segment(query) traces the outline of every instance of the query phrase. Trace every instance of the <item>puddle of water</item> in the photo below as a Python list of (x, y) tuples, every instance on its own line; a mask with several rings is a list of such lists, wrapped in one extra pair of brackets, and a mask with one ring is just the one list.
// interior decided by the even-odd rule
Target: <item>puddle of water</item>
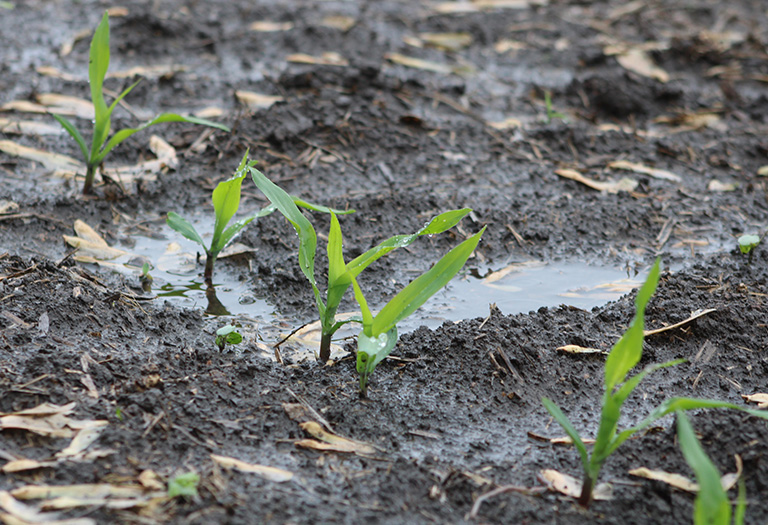
[[(151, 263), (152, 291), (158, 298), (172, 300), (179, 306), (191, 308), (201, 308), (211, 315), (243, 315), (262, 320), (274, 315), (274, 307), (266, 301), (252, 296), (246, 281), (241, 281), (224, 271), (221, 264), (217, 264), (214, 271), (215, 298), (210, 297), (203, 282), (202, 272), (204, 260), (204, 253), (198, 265), (197, 252), (202, 252), (202, 248), (183, 238), (163, 223), (153, 228), (164, 238), (151, 238), (143, 236), (134, 236), (135, 244), (131, 249), (131, 254)], [(201, 234), (204, 240), (209, 241), (210, 233), (206, 231), (206, 220), (200, 219), (190, 221)], [(240, 245), (232, 245), (227, 253), (242, 253), (248, 249)], [(227, 254), (221, 254), (219, 260), (225, 258)]]
[(429, 301), (413, 316), (401, 323), (401, 332), (412, 330), (423, 325), (433, 329), (446, 321), (455, 321), (488, 316), (489, 304), (494, 303), (505, 314), (524, 313), (544, 307), (555, 307), (563, 304), (587, 310), (618, 298), (641, 285), (644, 278), (642, 274), (629, 279), (625, 271), (613, 268), (589, 266), (581, 263), (559, 263), (547, 264), (536, 262), (515, 264), (491, 273), (482, 279), (467, 276), (456, 279)]
[[(596, 267), (578, 263), (553, 263), (528, 262), (514, 264), (488, 273), (482, 278), (467, 275), (455, 279), (414, 314), (399, 325), (400, 334), (423, 326), (435, 328), (446, 322), (488, 316), (489, 304), (494, 303), (505, 314), (522, 313), (538, 309), (543, 306), (554, 307), (564, 304), (588, 310), (620, 297), (642, 283), (643, 275), (628, 279), (625, 271), (614, 268)], [(256, 322), (263, 341), (273, 344), (302, 321), (282, 318), (270, 303), (253, 296), (246, 281), (240, 281), (218, 265), (214, 273), (218, 304), (210, 303), (202, 278), (202, 263), (196, 261), (197, 247), (163, 224), (157, 224), (153, 229), (160, 232), (165, 239), (134, 236), (135, 244), (131, 249), (132, 255), (151, 261), (152, 292), (162, 299), (168, 299), (183, 307), (206, 309), (213, 315), (230, 315)], [(312, 357), (315, 344), (319, 344), (319, 326), (307, 326), (295, 336), (295, 343), (301, 347), (299, 359)], [(337, 338), (354, 335), (359, 330), (353, 325), (339, 332)], [(199, 231), (205, 231), (205, 219), (191, 221)], [(219, 308), (219, 312), (210, 312), (212, 305)], [(298, 356), (292, 350), (294, 361)]]

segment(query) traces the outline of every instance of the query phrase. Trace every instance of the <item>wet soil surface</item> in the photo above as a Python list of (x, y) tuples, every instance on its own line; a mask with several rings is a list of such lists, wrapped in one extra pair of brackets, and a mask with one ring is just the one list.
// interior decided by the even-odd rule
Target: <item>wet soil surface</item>
[[(360, 280), (372, 303), (380, 304), (453, 246), (486, 225), (488, 229), (466, 272), (480, 274), (525, 261), (577, 262), (641, 272), (660, 256), (666, 269), (645, 317), (649, 330), (674, 324), (705, 308), (714, 311), (684, 326), (646, 338), (641, 366), (682, 357), (689, 362), (650, 375), (626, 404), (620, 425), (631, 426), (669, 396), (708, 397), (742, 404), (744, 395), (766, 392), (768, 356), (766, 252), (758, 246), (751, 261), (740, 253), (735, 239), (745, 233), (763, 235), (768, 221), (766, 190), (768, 91), (768, 13), (761, 1), (545, 2), (188, 2), (122, 2), (111, 18), (112, 72), (140, 66), (166, 68), (160, 76), (149, 74), (116, 111), (113, 129), (130, 126), (160, 111), (206, 112), (234, 129), (230, 134), (177, 123), (152, 129), (179, 152), (178, 167), (128, 185), (100, 180), (94, 196), (80, 196), (81, 180), (63, 180), (47, 166), (0, 152), (0, 411), (6, 414), (44, 404), (73, 405), (71, 419), (108, 421), (86, 452), (50, 462), (73, 438), (0, 427), (0, 453), (6, 462), (26, 459), (49, 463), (25, 470), (0, 472), (0, 491), (31, 485), (112, 484), (147, 492), (128, 505), (114, 499), (58, 511), (60, 516), (104, 523), (365, 523), (683, 523), (691, 521), (693, 496), (662, 483), (633, 477), (628, 470), (644, 467), (693, 476), (677, 446), (673, 417), (623, 445), (606, 463), (600, 479), (613, 484), (613, 498), (583, 509), (567, 496), (544, 490), (539, 471), (552, 468), (578, 477), (581, 465), (575, 449), (548, 441), (564, 435), (539, 402), (544, 395), (559, 403), (579, 431), (592, 436), (598, 424), (604, 354), (569, 355), (555, 350), (567, 344), (609, 350), (632, 320), (634, 293), (589, 311), (563, 305), (515, 315), (489, 306), (487, 316), (408, 332), (374, 374), (368, 400), (358, 397), (352, 342), (339, 342), (349, 353), (326, 367), (308, 359), (269, 360), (275, 340), (244, 315), (244, 343), (223, 352), (213, 344), (215, 330), (227, 321), (141, 292), (137, 271), (115, 273), (109, 265), (81, 264), (63, 239), (78, 218), (90, 224), (109, 244), (130, 251), (136, 236), (159, 228), (167, 211), (211, 213), (210, 191), (231, 174), (247, 149), (268, 177), (304, 199), (358, 211), (341, 219), (349, 259), (393, 234), (415, 231), (439, 211), (465, 206), (475, 210), (458, 227), (379, 260)], [(109, 5), (103, 2), (32, 1), (0, 3), (0, 102), (33, 101), (46, 92), (87, 98), (88, 35)], [(244, 283), (250, 294), (273, 304), (288, 331), (313, 320), (313, 296), (297, 264), (294, 232), (282, 217), (273, 215), (253, 222), (238, 240), (250, 248), (243, 258), (220, 261), (217, 269)], [(743, 463), (748, 523), (761, 523), (768, 514), (768, 425), (738, 412), (712, 411), (692, 414), (695, 429), (720, 472), (734, 472), (737, 454)], [(343, 436), (374, 447), (352, 454), (303, 448), (305, 419), (317, 421)], [(77, 157), (76, 143), (63, 134), (18, 134), (18, 125), (5, 123), (0, 140)], [(156, 487), (187, 471), (200, 474), (197, 497), (151, 499)], [(120, 145), (106, 161), (120, 166), (152, 158), (147, 131)], [(223, 468), (212, 454), (293, 472), (289, 481)], [(243, 187), (242, 213), (254, 212), (267, 202), (249, 180)], [(55, 123), (49, 115), (5, 110), (0, 118)], [(242, 91), (278, 97), (260, 109), (243, 103)], [(596, 189), (572, 178), (579, 175), (598, 183), (633, 180), (616, 191)], [(106, 87), (119, 93), (132, 78), (108, 79)], [(440, 47), (428, 33), (461, 33)], [(479, 502), (478, 498), (504, 485), (516, 487)], [(318, 232), (327, 232), (328, 217), (313, 216)], [(633, 170), (616, 169), (620, 161), (635, 163)]]

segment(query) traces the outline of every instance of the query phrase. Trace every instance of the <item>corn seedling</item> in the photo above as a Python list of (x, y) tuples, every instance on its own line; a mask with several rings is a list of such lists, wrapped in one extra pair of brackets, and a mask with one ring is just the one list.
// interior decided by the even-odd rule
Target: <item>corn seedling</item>
[(759, 244), (761, 239), (758, 235), (743, 235), (738, 238), (738, 242), (740, 250), (742, 254), (748, 254), (748, 264), (751, 264), (754, 250)]
[(145, 262), (142, 267), (142, 269), (139, 277), (139, 281), (144, 292), (150, 293), (153, 280), (153, 278), (150, 274), (150, 266), (148, 262)]
[(140, 81), (135, 82), (127, 88), (107, 107), (103, 93), (103, 86), (110, 60), (109, 44), (110, 40), (108, 13), (105, 13), (95, 32), (90, 46), (89, 65), (89, 81), (92, 101), (95, 114), (92, 140), (89, 148), (82, 134), (69, 120), (60, 115), (52, 115), (74, 139), (79, 146), (86, 162), (86, 174), (83, 190), (84, 195), (91, 192), (96, 169), (101, 165), (109, 152), (122, 142), (135, 133), (157, 124), (169, 122), (186, 122), (214, 127), (229, 132), (227, 127), (211, 121), (190, 116), (183, 116), (171, 113), (163, 113), (135, 128), (128, 128), (120, 130), (110, 137), (112, 112), (116, 106)]
[(218, 329), (216, 333), (217, 335), (215, 342), (217, 347), (223, 352), (227, 344), (236, 345), (242, 342), (243, 338), (241, 334), (237, 331), (237, 327), (232, 325), (228, 325)]
[[(358, 336), (357, 361), (356, 368), (360, 378), (359, 386), (361, 395), (366, 395), (369, 376), (373, 373), (375, 367), (393, 350), (398, 338), (397, 323), (411, 315), (432, 296), (446, 285), (459, 272), (475, 249), (487, 227), (483, 227), (481, 231), (467, 239), (447, 253), (429, 270), (414, 280), (389, 301), (375, 317), (371, 313), (366, 300), (356, 278), (351, 276), (355, 297), (361, 309), (363, 329)], [(329, 259), (334, 258), (343, 266), (341, 229), (333, 216), (329, 238)]]
[[(678, 410), (676, 414), (677, 420), (677, 434), (680, 447), (687, 462), (695, 473), (699, 488), (694, 505), (694, 517), (693, 521), (695, 525), (731, 525), (732, 510), (727, 493), (722, 484), (720, 473), (717, 468), (707, 455), (696, 436), (693, 427), (684, 412)], [(746, 503), (744, 484), (742, 479), (739, 486), (739, 501), (736, 508), (735, 525), (743, 525)]]
[(628, 397), (646, 375), (656, 370), (682, 363), (684, 358), (650, 366), (627, 380), (627, 374), (639, 361), (642, 355), (644, 319), (645, 308), (656, 288), (660, 273), (658, 259), (653, 266), (647, 279), (639, 291), (636, 300), (636, 314), (629, 328), (612, 349), (606, 360), (604, 374), (604, 390), (601, 417), (596, 438), (591, 454), (573, 425), (558, 406), (548, 398), (542, 398), (543, 405), (571, 438), (580, 455), (584, 473), (582, 491), (578, 502), (585, 507), (589, 506), (593, 497), (593, 491), (603, 464), (612, 453), (632, 435), (646, 428), (662, 417), (680, 410), (688, 410), (704, 408), (724, 408), (741, 410), (762, 418), (768, 419), (768, 413), (721, 401), (681, 397), (671, 398), (665, 401), (636, 426), (617, 433), (617, 428), (622, 406)]
[[(212, 289), (212, 281), (214, 265), (219, 253), (253, 220), (273, 213), (277, 208), (273, 205), (268, 206), (253, 215), (239, 220), (230, 225), (228, 224), (239, 208), (242, 182), (256, 161), (248, 161), (247, 150), (233, 177), (218, 184), (212, 194), (215, 218), (213, 235), (209, 246), (191, 223), (174, 212), (169, 212), (166, 221), (169, 226), (189, 240), (197, 243), (203, 248), (206, 254), (206, 260), (204, 272), (204, 280), (208, 289)], [(310, 203), (300, 199), (287, 196), (296, 205), (312, 210), (328, 213), (332, 211), (339, 213), (345, 212)]]
[(357, 320), (336, 321), (336, 314), (343, 296), (355, 277), (376, 260), (395, 249), (407, 246), (423, 235), (432, 235), (441, 233), (454, 226), (472, 210), (468, 209), (454, 210), (436, 216), (425, 226), (414, 234), (393, 236), (349, 262), (345, 265), (341, 252), (341, 235), (335, 210), (332, 216), (331, 231), (328, 244), (328, 287), (324, 298), (317, 284), (315, 276), (315, 255), (317, 244), (317, 235), (310, 221), (301, 213), (292, 199), (283, 189), (273, 183), (257, 170), (251, 169), (252, 177), (258, 187), (294, 227), (299, 237), (299, 263), (302, 271), (312, 286), (321, 323), (322, 330), (319, 358), (321, 362), (326, 362), (330, 357), (330, 349), (332, 338), (339, 328), (348, 322)]
[(218, 184), (211, 195), (215, 214), (214, 230), (210, 245), (206, 245), (204, 240), (191, 223), (174, 212), (169, 212), (166, 223), (170, 227), (188, 239), (199, 244), (205, 250), (206, 256), (204, 279), (207, 286), (212, 288), (212, 281), (214, 265), (219, 253), (255, 218), (269, 214), (274, 210), (267, 207), (255, 214), (237, 221), (230, 226), (228, 224), (238, 210), (241, 196), (241, 185), (254, 161), (248, 161), (248, 152), (246, 152), (233, 177)]
[(192, 472), (188, 472), (174, 477), (168, 483), (167, 494), (169, 498), (173, 498), (181, 496), (188, 498), (194, 498), (198, 496), (197, 488), (201, 477), (196, 473)]
[(553, 106), (551, 98), (551, 93), (549, 90), (545, 90), (544, 93), (546, 113), (546, 120), (547, 124), (551, 123), (553, 119), (559, 119), (564, 120), (568, 117), (564, 114), (556, 111)]

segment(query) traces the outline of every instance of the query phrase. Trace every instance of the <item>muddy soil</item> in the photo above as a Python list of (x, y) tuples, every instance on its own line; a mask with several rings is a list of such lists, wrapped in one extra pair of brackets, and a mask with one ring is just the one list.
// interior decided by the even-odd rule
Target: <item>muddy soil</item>
[[(103, 484), (135, 491), (71, 506), (24, 502), (85, 523), (690, 523), (694, 495), (628, 474), (639, 466), (693, 476), (677, 445), (673, 417), (625, 444), (607, 461), (600, 479), (613, 485), (613, 498), (583, 509), (567, 496), (548, 490), (539, 475), (544, 468), (579, 476), (578, 452), (549, 440), (565, 435), (540, 404), (543, 395), (556, 400), (580, 431), (593, 436), (598, 424), (604, 354), (569, 355), (555, 350), (567, 344), (609, 350), (632, 320), (634, 293), (589, 311), (563, 305), (514, 315), (489, 305), (487, 316), (406, 333), (373, 377), (368, 400), (358, 397), (352, 341), (338, 342), (347, 351), (327, 367), (307, 359), (270, 360), (276, 338), (266, 328), (241, 315), (245, 342), (224, 352), (213, 344), (215, 330), (227, 321), (141, 291), (137, 270), (117, 272), (107, 263), (85, 265), (64, 241), (78, 218), (90, 224), (110, 245), (130, 251), (138, 231), (149, 236), (169, 211), (211, 213), (210, 191), (231, 174), (247, 149), (268, 177), (304, 199), (358, 211), (341, 219), (348, 259), (393, 234), (415, 231), (439, 211), (465, 206), (475, 210), (458, 227), (379, 260), (360, 282), (373, 303), (381, 304), (451, 247), (487, 225), (488, 229), (465, 274), (478, 275), (526, 261), (571, 261), (641, 273), (659, 256), (666, 270), (645, 317), (650, 330), (681, 322), (698, 310), (715, 310), (683, 326), (646, 338), (641, 366), (683, 357), (689, 362), (648, 376), (628, 402), (620, 424), (630, 426), (671, 395), (707, 397), (743, 404), (745, 395), (765, 393), (768, 374), (767, 253), (759, 246), (750, 260), (738, 251), (737, 236), (766, 232), (768, 153), (768, 12), (761, 1), (622, 1), (408, 2), (258, 2), (128, 1), (30, 1), (0, 2), (0, 120), (1, 140), (77, 158), (80, 150), (66, 134), (19, 133), (19, 120), (55, 124), (51, 116), (19, 111), (12, 101), (36, 102), (45, 92), (87, 98), (88, 35), (111, 7), (112, 71), (154, 67), (115, 113), (113, 129), (131, 126), (160, 111), (201, 112), (233, 128), (231, 134), (179, 123), (152, 129), (178, 151), (178, 164), (126, 184), (112, 176), (98, 182), (94, 196), (81, 196), (82, 179), (61, 179), (49, 165), (0, 152), (0, 412), (74, 403), (65, 416), (77, 421), (102, 421), (89, 448), (55, 457), (70, 444), (75, 431), (25, 430), (0, 422), (0, 454), (11, 466), (26, 458), (38, 464), (0, 470), (0, 491), (15, 491), (31, 485)], [(238, 240), (250, 248), (242, 258), (220, 260), (218, 269), (244, 283), (252, 295), (273, 304), (287, 332), (314, 318), (313, 297), (296, 261), (295, 237), (287, 221), (274, 214), (251, 224)], [(768, 425), (736, 411), (694, 412), (694, 428), (720, 472), (735, 472), (738, 455), (748, 499), (747, 523), (764, 523), (768, 512)], [(369, 447), (346, 453), (306, 448), (306, 419)], [(106, 164), (127, 165), (154, 158), (146, 131), (118, 146)], [(163, 498), (166, 482), (189, 471), (200, 475), (196, 496)], [(281, 474), (226, 469), (212, 454), (281, 469)], [(242, 213), (254, 212), (267, 202), (249, 180), (243, 190)], [(107, 88), (118, 93), (138, 77), (109, 78)], [(255, 107), (241, 92), (279, 97)], [(317, 231), (327, 233), (328, 217), (314, 215)], [(434, 34), (459, 33), (435, 45)], [(12, 513), (6, 498), (0, 512)]]

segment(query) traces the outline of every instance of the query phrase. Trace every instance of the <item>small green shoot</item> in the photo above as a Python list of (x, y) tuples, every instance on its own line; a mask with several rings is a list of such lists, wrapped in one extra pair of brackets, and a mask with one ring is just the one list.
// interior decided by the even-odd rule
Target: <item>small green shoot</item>
[(551, 93), (549, 90), (545, 90), (544, 93), (546, 112), (546, 120), (547, 124), (551, 123), (553, 119), (559, 119), (564, 120), (568, 117), (563, 113), (555, 111), (552, 102), (551, 97)]
[(748, 254), (748, 264), (751, 264), (753, 256), (753, 252), (755, 248), (759, 245), (761, 238), (757, 235), (743, 235), (738, 238), (738, 242), (740, 250), (742, 254)]
[(660, 274), (658, 259), (653, 266), (646, 281), (638, 292), (636, 300), (636, 314), (629, 328), (614, 346), (606, 359), (604, 375), (605, 386), (599, 427), (591, 455), (575, 428), (559, 407), (548, 398), (542, 398), (543, 405), (571, 438), (580, 455), (584, 474), (582, 492), (578, 501), (583, 507), (588, 507), (593, 500), (593, 491), (603, 464), (612, 453), (632, 435), (646, 428), (662, 417), (680, 410), (688, 410), (706, 408), (724, 408), (740, 410), (755, 416), (768, 419), (768, 413), (717, 400), (678, 397), (667, 399), (636, 426), (622, 431), (617, 431), (622, 405), (644, 377), (653, 371), (683, 363), (685, 358), (648, 366), (642, 371), (627, 379), (627, 374), (640, 361), (644, 339), (644, 316), (645, 308), (656, 288)]
[(220, 252), (254, 219), (271, 213), (273, 209), (266, 208), (253, 215), (239, 220), (228, 226), (230, 221), (239, 209), (242, 183), (254, 161), (248, 161), (248, 153), (247, 150), (233, 177), (218, 184), (211, 195), (215, 214), (214, 230), (210, 245), (207, 246), (202, 237), (191, 223), (174, 212), (169, 212), (167, 216), (167, 225), (188, 239), (199, 244), (205, 250), (206, 258), (204, 274), (205, 284), (211, 288), (213, 284), (213, 271), (215, 262)]
[(153, 278), (149, 273), (151, 268), (148, 262), (144, 262), (139, 279), (142, 289), (145, 293), (150, 293), (153, 280)]
[(237, 327), (232, 325), (228, 325), (218, 329), (216, 333), (217, 335), (215, 342), (217, 347), (223, 352), (227, 344), (234, 345), (240, 344), (243, 339), (242, 335), (237, 331)]
[[(695, 473), (699, 488), (694, 505), (694, 525), (731, 525), (731, 518), (732, 510), (728, 496), (722, 485), (720, 473), (717, 468), (707, 455), (696, 436), (693, 427), (684, 412), (678, 410), (676, 414), (677, 420), (677, 435), (681, 450), (687, 462)], [(743, 522), (743, 515), (741, 521), (737, 521), (737, 525)]]
[[(414, 312), (438, 291), (448, 284), (464, 265), (477, 246), (486, 227), (479, 232), (464, 241), (445, 255), (429, 270), (410, 283), (385, 305), (377, 315), (373, 316), (357, 280), (352, 276), (355, 297), (362, 311), (363, 330), (358, 337), (357, 362), (356, 368), (360, 378), (360, 394), (366, 397), (368, 380), (377, 365), (390, 354), (398, 339), (397, 323), (406, 318)], [(337, 237), (337, 257), (341, 257), (341, 231), (332, 223), (329, 248), (333, 237)]]
[(211, 121), (190, 116), (183, 116), (171, 113), (163, 113), (135, 128), (122, 129), (110, 137), (112, 113), (118, 103), (137, 85), (138, 81), (128, 87), (107, 107), (103, 93), (103, 86), (110, 60), (109, 40), (110, 41), (108, 12), (105, 12), (91, 42), (89, 58), (89, 81), (92, 101), (95, 113), (92, 141), (89, 149), (82, 134), (69, 120), (59, 114), (52, 115), (74, 139), (79, 146), (86, 162), (86, 176), (83, 188), (83, 194), (91, 193), (96, 169), (101, 165), (109, 152), (122, 142), (135, 133), (157, 124), (169, 122), (185, 122), (209, 126), (226, 131), (231, 131), (225, 126)]
[(168, 484), (167, 494), (169, 498), (173, 498), (181, 496), (188, 498), (196, 498), (198, 495), (197, 488), (201, 477), (196, 472), (188, 472), (190, 473), (181, 474), (171, 479)]
[(118, 420), (122, 422), (123, 420), (123, 415), (122, 410), (119, 406), (115, 408), (115, 415)]
[(439, 234), (453, 227), (472, 210), (463, 209), (446, 212), (435, 217), (425, 226), (414, 234), (393, 236), (367, 251), (346, 264), (341, 253), (341, 235), (339, 223), (335, 215), (341, 214), (336, 210), (329, 210), (333, 213), (328, 245), (328, 287), (324, 298), (317, 284), (315, 276), (315, 254), (317, 246), (317, 235), (311, 223), (300, 211), (290, 196), (281, 188), (273, 183), (258, 170), (252, 169), (251, 173), (254, 181), (259, 188), (293, 226), (299, 237), (299, 263), (302, 271), (312, 286), (321, 323), (322, 331), (319, 358), (321, 362), (327, 362), (330, 357), (330, 348), (333, 335), (347, 322), (360, 320), (356, 319), (336, 322), (336, 313), (343, 296), (356, 276), (376, 260), (396, 249), (410, 245), (420, 236)]

